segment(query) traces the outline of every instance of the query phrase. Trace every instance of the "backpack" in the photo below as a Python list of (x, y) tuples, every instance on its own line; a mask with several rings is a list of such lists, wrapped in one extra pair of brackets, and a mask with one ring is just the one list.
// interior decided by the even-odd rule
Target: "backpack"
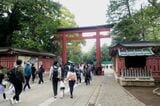
[(27, 75), (31, 75), (31, 71), (33, 71), (28, 67), (29, 68), (25, 68), (25, 74)]
[(87, 70), (86, 73), (86, 77), (90, 78), (91, 76), (91, 74), (89, 70)]
[(53, 67), (53, 72), (52, 77), (54, 78), (58, 78), (58, 67)]
[(22, 73), (18, 71), (17, 72), (17, 68), (13, 68), (8, 74), (9, 80), (11, 83), (16, 83), (17, 81), (24, 82), (24, 78)]

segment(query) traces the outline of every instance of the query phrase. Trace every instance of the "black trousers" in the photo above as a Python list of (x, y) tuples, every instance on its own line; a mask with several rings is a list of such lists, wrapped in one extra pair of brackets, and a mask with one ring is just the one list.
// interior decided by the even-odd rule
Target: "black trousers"
[(42, 73), (38, 74), (39, 76), (39, 82), (38, 83), (40, 84), (44, 82), (43, 79), (43, 74)]
[(73, 96), (73, 92), (75, 81), (76, 80), (69, 80), (69, 85), (70, 91), (70, 95)]
[(32, 74), (32, 82), (34, 82), (35, 78), (35, 74), (33, 72)]
[(58, 86), (58, 78), (52, 78), (52, 83), (54, 96), (57, 96)]
[(81, 84), (81, 77), (77, 77), (77, 82), (78, 80)]
[(22, 86), (22, 82), (18, 81), (15, 83), (13, 83), (14, 89), (15, 87), (15, 95), (13, 96), (13, 100), (15, 100), (19, 101), (19, 95), (21, 94), (23, 85)]
[(31, 75), (27, 75), (29, 76), (25, 76), (25, 80), (24, 91), (26, 87), (27, 85), (30, 90), (30, 84), (29, 83)]

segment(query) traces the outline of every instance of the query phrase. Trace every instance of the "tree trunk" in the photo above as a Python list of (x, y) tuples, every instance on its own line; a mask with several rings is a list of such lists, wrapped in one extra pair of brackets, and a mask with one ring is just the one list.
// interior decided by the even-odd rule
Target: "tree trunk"
[(129, 0), (126, 0), (126, 5), (128, 13), (128, 16), (131, 17), (132, 16), (131, 13), (129, 2)]

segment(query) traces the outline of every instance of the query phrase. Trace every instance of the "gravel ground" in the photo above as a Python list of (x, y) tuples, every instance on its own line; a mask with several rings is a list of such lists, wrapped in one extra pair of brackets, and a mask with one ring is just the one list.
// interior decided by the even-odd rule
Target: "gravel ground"
[(142, 102), (148, 106), (160, 106), (160, 96), (158, 96), (152, 93), (153, 89), (157, 88), (157, 86), (153, 87), (123, 87), (127, 90), (138, 99)]

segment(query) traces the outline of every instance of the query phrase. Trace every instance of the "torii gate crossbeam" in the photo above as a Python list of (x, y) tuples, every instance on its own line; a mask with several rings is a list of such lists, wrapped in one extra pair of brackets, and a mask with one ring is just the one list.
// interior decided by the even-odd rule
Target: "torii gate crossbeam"
[[(67, 60), (66, 55), (66, 51), (67, 41), (70, 40), (75, 40), (90, 39), (96, 39), (96, 66), (99, 67), (101, 66), (100, 62), (101, 58), (100, 40), (102, 38), (108, 38), (111, 36), (109, 35), (101, 35), (100, 32), (106, 31), (110, 31), (110, 30), (113, 26), (113, 24), (108, 24), (108, 25), (92, 26), (88, 27), (84, 27), (70, 28), (64, 28), (58, 29), (56, 33), (53, 34), (55, 34), (62, 35), (58, 37), (54, 37), (53, 40), (60, 41), (62, 42), (62, 63), (63, 65), (66, 64), (67, 61), (66, 58)], [(82, 36), (83, 33), (89, 33), (91, 32), (95, 32), (96, 34), (92, 36)], [(71, 34), (76, 34), (74, 33), (78, 34), (78, 36), (73, 37), (69, 37), (66, 35)]]

